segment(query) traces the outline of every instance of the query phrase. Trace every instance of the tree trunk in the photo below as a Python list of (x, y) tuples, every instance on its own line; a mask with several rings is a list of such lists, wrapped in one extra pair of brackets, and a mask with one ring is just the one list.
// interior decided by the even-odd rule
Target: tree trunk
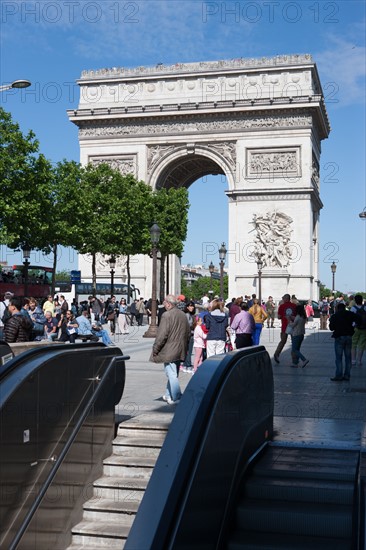
[(131, 282), (130, 263), (130, 257), (128, 254), (126, 258), (127, 278), (127, 297), (126, 301), (128, 306), (132, 301), (130, 297), (131, 289)]
[(56, 274), (57, 262), (57, 244), (54, 244), (53, 247), (53, 265), (52, 278), (52, 282), (51, 293), (53, 297), (55, 293)]
[(96, 296), (96, 255), (94, 252), (92, 255), (92, 292), (93, 296)]

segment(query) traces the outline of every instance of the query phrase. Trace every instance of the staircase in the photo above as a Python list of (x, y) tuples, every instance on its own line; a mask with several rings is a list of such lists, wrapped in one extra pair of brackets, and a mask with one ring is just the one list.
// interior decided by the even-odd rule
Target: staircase
[(352, 543), (354, 496), (359, 454), (355, 452), (319, 449), (268, 447), (261, 459), (254, 465), (251, 475), (243, 481), (233, 520), (233, 529), (228, 538), (227, 550), (279, 550), (350, 550), (354, 547)]
[(173, 413), (166, 413), (159, 415), (140, 415), (119, 425), (117, 436), (113, 442), (113, 454), (103, 462), (103, 476), (94, 482), (92, 498), (83, 504), (83, 520), (72, 529), (72, 543), (67, 550), (104, 549), (122, 549), (129, 533), (131, 526), (149, 480), (172, 419)]

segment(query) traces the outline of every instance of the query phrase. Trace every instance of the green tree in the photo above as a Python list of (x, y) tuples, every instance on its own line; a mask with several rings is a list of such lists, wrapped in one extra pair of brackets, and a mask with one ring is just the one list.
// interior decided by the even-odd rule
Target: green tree
[(165, 265), (168, 254), (174, 254), (181, 258), (185, 239), (187, 235), (189, 202), (187, 189), (183, 188), (177, 189), (173, 188), (167, 189), (163, 188), (155, 192), (153, 196), (154, 212), (154, 218), (152, 221), (157, 223), (161, 230), (161, 234), (158, 247), (160, 252), (161, 259), (160, 266), (160, 300), (164, 300), (165, 290)]

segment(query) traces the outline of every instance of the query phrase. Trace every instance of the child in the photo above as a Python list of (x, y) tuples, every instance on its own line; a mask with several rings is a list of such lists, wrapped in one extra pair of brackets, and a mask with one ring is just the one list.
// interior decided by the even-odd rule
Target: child
[(202, 363), (203, 359), (203, 350), (205, 349), (206, 345), (205, 341), (207, 337), (207, 333), (205, 333), (202, 327), (203, 321), (202, 317), (196, 315), (195, 321), (194, 336), (193, 334), (194, 342), (194, 374)]

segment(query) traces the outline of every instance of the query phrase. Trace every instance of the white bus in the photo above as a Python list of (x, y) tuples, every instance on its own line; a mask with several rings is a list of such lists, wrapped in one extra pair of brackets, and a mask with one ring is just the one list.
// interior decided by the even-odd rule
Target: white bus
[[(55, 289), (55, 295), (63, 295), (70, 306), (74, 299), (79, 303), (88, 300), (89, 296), (93, 295), (93, 286), (91, 282), (70, 283), (64, 282), (56, 282)], [(140, 292), (138, 288), (136, 288), (134, 284), (130, 284), (130, 294), (127, 298), (127, 284), (123, 283), (115, 283), (113, 286), (113, 294), (119, 302), (122, 298), (126, 298), (127, 304), (131, 304), (132, 301), (140, 298)], [(96, 297), (101, 299), (105, 302), (111, 295), (111, 284), (103, 282), (96, 282)]]

